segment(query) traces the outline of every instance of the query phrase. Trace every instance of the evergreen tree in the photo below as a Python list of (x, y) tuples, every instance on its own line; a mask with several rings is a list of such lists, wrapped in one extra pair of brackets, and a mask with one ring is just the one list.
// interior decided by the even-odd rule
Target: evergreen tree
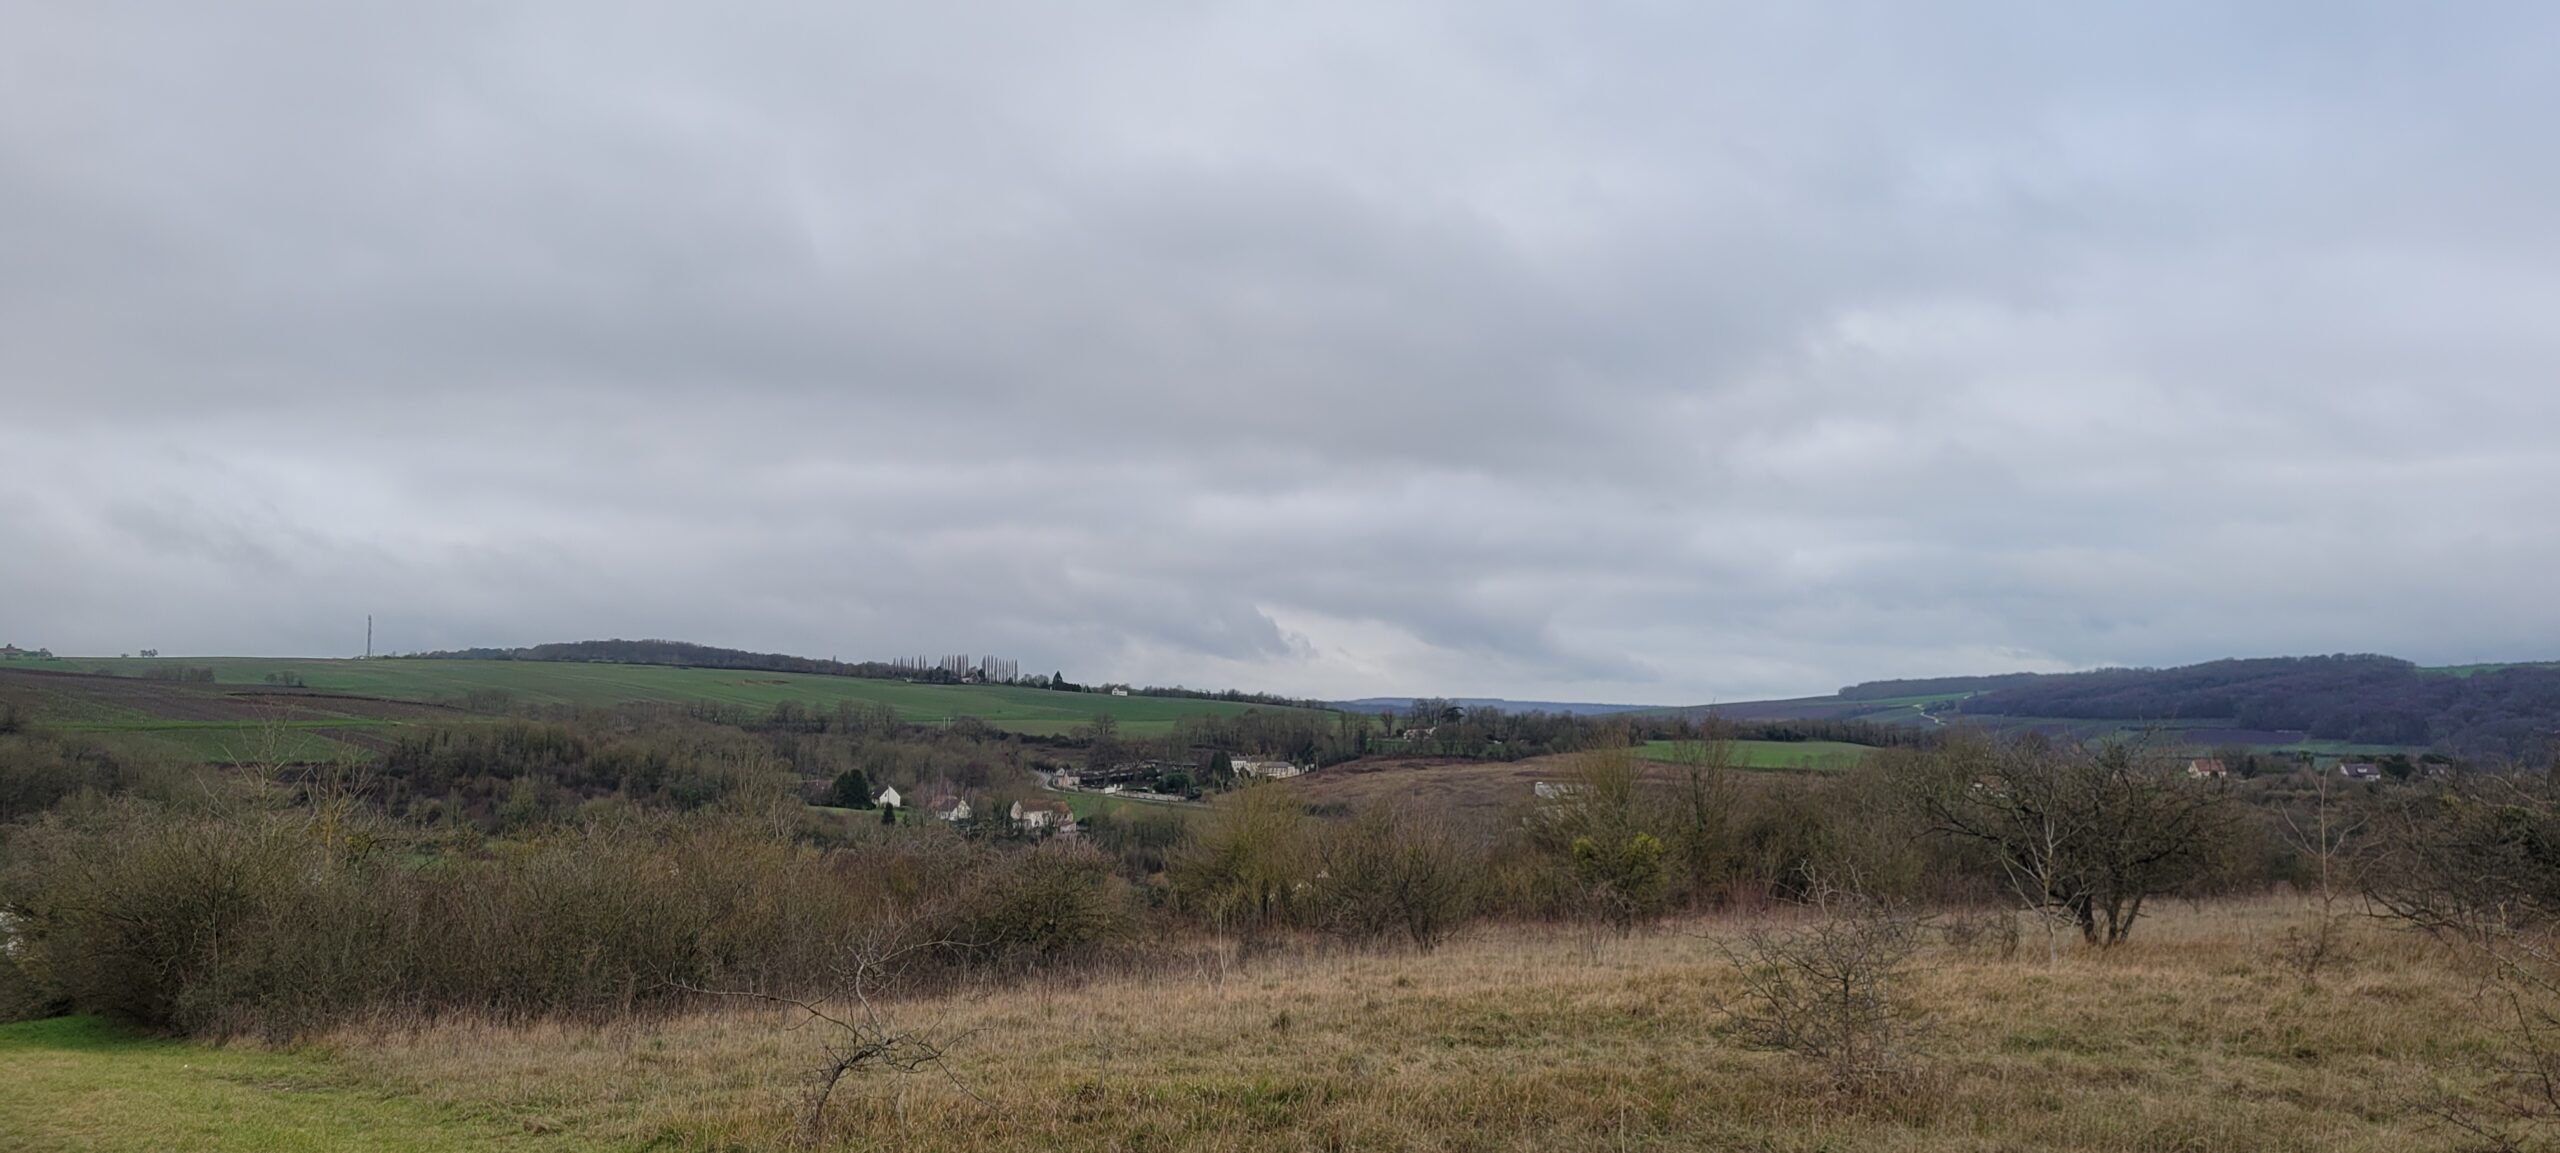
[(829, 803), (836, 807), (864, 810), (873, 808), (873, 791), (865, 773), (858, 769), (848, 769), (835, 778), (829, 794)]

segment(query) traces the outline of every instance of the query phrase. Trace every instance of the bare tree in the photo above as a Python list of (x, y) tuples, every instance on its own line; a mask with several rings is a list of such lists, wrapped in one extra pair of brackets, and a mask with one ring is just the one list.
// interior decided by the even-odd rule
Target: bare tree
[[(2232, 823), (2227, 798), (2217, 786), (2194, 781), (2146, 749), (2114, 741), (2094, 751), (2030, 736), (2012, 739), (1958, 738), (1923, 762), (1905, 783), (1930, 827), (1987, 849), (2007, 881), (2030, 909), (2076, 926), (2087, 944), (2113, 946), (2128, 938), (2147, 898), (2175, 889), (2203, 873)], [(2048, 959), (2057, 949), (2048, 925)]]
[(2307, 823), (2289, 809), (2281, 810), (2285, 839), (2316, 871), (2317, 891), (2305, 923), (2285, 930), (2280, 947), (2287, 964), (2301, 975), (2306, 985), (2316, 983), (2320, 971), (2335, 961), (2342, 950), (2343, 919), (2338, 905), (2350, 895), (2347, 872), (2352, 859), (2349, 850), (2370, 821), (2366, 815), (2344, 813), (2337, 805), (2331, 775), (2313, 771), (2314, 809)]
[(1686, 885), (1689, 902), (1697, 903), (1725, 876), (1732, 854), (1731, 821), (1735, 801), (1732, 780), (1733, 752), (1729, 723), (1710, 717), (1699, 739), (1674, 741), (1671, 760), (1676, 772), (1666, 807), (1672, 819), (1672, 850)]

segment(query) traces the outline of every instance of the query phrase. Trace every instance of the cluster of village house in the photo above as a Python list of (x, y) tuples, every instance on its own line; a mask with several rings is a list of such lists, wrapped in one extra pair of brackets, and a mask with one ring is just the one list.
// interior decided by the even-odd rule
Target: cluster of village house
[[(1072, 811), (1063, 802), (1043, 800), (1013, 802), (1006, 817), (1014, 828), (1021, 831), (1074, 835), (1078, 830)], [(923, 796), (921, 802), (924, 811), (935, 819), (957, 824), (971, 821), (977, 815), (968, 800), (955, 792), (940, 790)], [(907, 808), (907, 799), (894, 787), (880, 789), (873, 802), (883, 808)]]
[[(1109, 794), (1163, 795), (1149, 789), (1171, 773), (1196, 774), (1198, 770), (1193, 765), (1156, 761), (1140, 761), (1118, 764), (1105, 769), (1057, 773), (1050, 781), (1057, 789), (1086, 790)], [(1232, 758), (1229, 764), (1238, 777), (1274, 780), (1291, 778), (1308, 772), (1307, 768), (1290, 761), (1278, 759)]]
[[(1070, 836), (1080, 833), (1074, 814), (1065, 802), (1053, 800), (1013, 801), (1004, 816), (1012, 828), (1020, 832)], [(965, 795), (939, 787), (915, 799), (925, 813), (935, 819), (955, 824), (968, 823), (979, 816)], [(1231, 761), (1238, 775), (1278, 780), (1306, 773), (1306, 768), (1285, 760), (1240, 758)], [(908, 808), (910, 799), (894, 787), (885, 787), (872, 798), (882, 808)], [(1130, 790), (1116, 781), (1093, 790), (1104, 794), (1154, 796), (1142, 790)], [(1078, 774), (1060, 773), (1051, 780), (1060, 789), (1079, 789), (1083, 784)]]
[[(2228, 777), (2229, 771), (2224, 761), (2217, 758), (2201, 758), (2188, 761), (2187, 772), (2192, 779), (2223, 779)], [(2379, 780), (2383, 774), (2378, 763), (2366, 761), (2342, 761), (2335, 767), (2341, 776), (2355, 780)]]

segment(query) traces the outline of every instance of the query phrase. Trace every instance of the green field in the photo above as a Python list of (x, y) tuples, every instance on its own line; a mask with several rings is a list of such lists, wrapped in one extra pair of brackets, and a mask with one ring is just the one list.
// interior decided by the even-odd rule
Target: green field
[(2536, 661), (2528, 662), (2484, 663), (2450, 666), (2423, 667), (2418, 671), (2428, 674), (2463, 678), (2486, 672), (2493, 672), (2511, 668), (2545, 668), (2560, 664), (2560, 662)]
[(0, 1026), (0, 1146), (11, 1150), (157, 1153), (166, 1150), (248, 1153), (354, 1150), (406, 1151), (574, 1149), (587, 1143), (531, 1136), (522, 1121), (458, 1113), (417, 1102), (386, 1087), (364, 1085), (318, 1057), (298, 1053), (164, 1041), (128, 1034), (92, 1018), (59, 1018)]
[[(1110, 696), (990, 685), (962, 686), (790, 673), (597, 663), (384, 659), (370, 661), (275, 658), (69, 659), (12, 661), (6, 668), (89, 672), (136, 678), (151, 667), (212, 668), (217, 681), (210, 689), (267, 688), (267, 677), (296, 676), (308, 690), (420, 702), (462, 702), (475, 693), (503, 692), (512, 704), (603, 706), (629, 702), (714, 703), (764, 711), (786, 700), (830, 712), (841, 702), (890, 705), (908, 722), (933, 724), (971, 715), (1007, 731), (1056, 736), (1110, 714), (1128, 735), (1161, 735), (1182, 717), (1236, 714), (1259, 706), (1196, 699)], [(71, 701), (44, 713), (58, 727), (176, 734), (194, 747), (208, 747), (243, 728), (240, 723), (173, 725), (131, 714), (83, 715), (84, 706)], [(172, 684), (172, 691), (207, 688)], [(342, 723), (308, 728), (344, 728)]]
[[(1833, 741), (1784, 741), (1742, 740), (1730, 742), (1735, 767), (1762, 770), (1836, 770), (1854, 767), (1876, 750), (1865, 746)], [(1667, 762), (1675, 760), (1676, 743), (1669, 741), (1651, 741), (1642, 746), (1641, 753), (1646, 759)]]
[[(841, 704), (890, 706), (909, 723), (942, 724), (967, 715), (1004, 730), (1029, 735), (1061, 735), (1109, 714), (1126, 736), (1161, 736), (1183, 717), (1238, 714), (1257, 705), (1177, 698), (1124, 697), (997, 686), (955, 686), (805, 674), (568, 662), (251, 658), (12, 660), (0, 666), (0, 691), (51, 730), (103, 737), (175, 758), (226, 763), (302, 763), (362, 759), (412, 725), (464, 718), (466, 714), (434, 706), (612, 705), (632, 702), (713, 703), (761, 713), (786, 700), (829, 714)], [(152, 668), (211, 668), (216, 678), (211, 684), (146, 679)], [(11, 676), (22, 671), (106, 674), (106, 679)], [(298, 677), (298, 688), (278, 685)]]

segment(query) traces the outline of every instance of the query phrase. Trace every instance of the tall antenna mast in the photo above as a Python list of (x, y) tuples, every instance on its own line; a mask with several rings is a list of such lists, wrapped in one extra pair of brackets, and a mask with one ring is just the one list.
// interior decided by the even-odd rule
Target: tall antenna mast
[(367, 628), (364, 659), (370, 660), (372, 656), (373, 644), (373, 615), (367, 614)]

